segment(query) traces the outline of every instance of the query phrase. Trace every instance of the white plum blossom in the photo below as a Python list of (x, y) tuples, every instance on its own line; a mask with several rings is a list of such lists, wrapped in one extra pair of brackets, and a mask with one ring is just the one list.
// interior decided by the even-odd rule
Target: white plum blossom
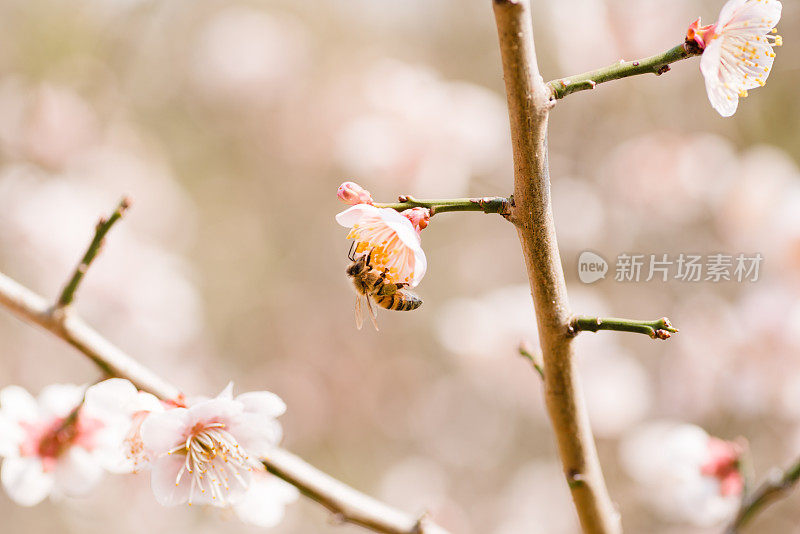
[(148, 415), (164, 411), (164, 406), (154, 395), (140, 391), (128, 380), (117, 378), (112, 378), (90, 387), (86, 390), (83, 412), (88, 415), (100, 417), (104, 420), (114, 422), (113, 428), (118, 432), (115, 441), (118, 445), (117, 449), (108, 450), (104, 463), (105, 468), (114, 473), (125, 473), (136, 472), (147, 466), (150, 460), (141, 438), (141, 427)]
[(0, 391), (0, 454), (3, 458), (1, 477), (3, 487), (13, 501), (24, 506), (34, 506), (50, 495), (80, 496), (87, 494), (100, 480), (106, 460), (119, 445), (116, 439), (119, 434), (116, 421), (85, 413), (81, 407), (85, 388), (75, 385), (57, 384), (47, 386), (36, 399), (20, 386), (8, 386)]
[(718, 22), (701, 28), (699, 18), (688, 28), (687, 39), (692, 40), (703, 49), (701, 61), (701, 71), (704, 76), (708, 97), (713, 107), (724, 117), (732, 116), (737, 109), (739, 97), (746, 97), (748, 90), (764, 85), (770, 73), (775, 55), (772, 49), (782, 44), (781, 36), (775, 35), (775, 27), (781, 17), (782, 3), (777, 0), (728, 0), (721, 10)]
[(620, 443), (620, 459), (626, 473), (646, 490), (640, 494), (667, 519), (706, 527), (717, 524), (731, 517), (739, 505), (743, 488), (743, 478), (741, 474), (739, 461), (743, 448), (740, 444), (726, 441), (710, 436), (698, 426), (667, 421), (659, 421), (643, 425), (626, 436)]
[(420, 236), (410, 218), (390, 208), (379, 208), (369, 204), (362, 203), (353, 206), (337, 215), (335, 220), (341, 225), (352, 229), (346, 238), (355, 240), (355, 254), (371, 253), (370, 266), (381, 271), (388, 268), (387, 279), (394, 283), (406, 283), (413, 287), (417, 286), (426, 272), (427, 262), (421, 243)]
[(268, 455), (281, 438), (282, 428), (275, 418), (284, 413), (286, 406), (277, 395), (265, 391), (245, 393), (234, 398), (231, 383), (216, 398), (200, 400), (190, 404), (189, 408), (180, 407), (152, 414), (146, 418), (141, 428), (143, 447), (153, 455), (151, 486), (157, 501), (162, 505), (171, 506), (187, 503), (226, 506), (241, 502), (246, 496), (256, 473), (265, 471), (258, 459)]

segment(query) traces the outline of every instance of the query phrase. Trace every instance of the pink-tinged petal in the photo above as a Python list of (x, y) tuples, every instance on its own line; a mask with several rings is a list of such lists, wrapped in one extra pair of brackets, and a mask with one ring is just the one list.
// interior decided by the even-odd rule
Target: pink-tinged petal
[(228, 427), (228, 431), (231, 433), (250, 455), (260, 459), (268, 455), (271, 450), (279, 443), (282, 437), (282, 428), (279, 422), (274, 419), (251, 413), (245, 413), (239, 417)]
[(40, 410), (49, 416), (62, 417), (66, 417), (82, 402), (85, 391), (83, 387), (71, 384), (53, 384), (45, 387), (40, 393), (38, 397), (38, 402)]
[(283, 519), (286, 506), (297, 500), (299, 493), (295, 487), (271, 475), (265, 473), (254, 475), (249, 488), (243, 500), (234, 506), (235, 513), (243, 522), (264, 528), (269, 528), (275, 526)]
[(133, 405), (134, 413), (143, 411), (148, 412), (163, 412), (165, 409), (163, 403), (155, 396), (149, 393), (140, 391), (135, 400)]
[(4, 488), (13, 501), (22, 506), (34, 506), (46, 498), (54, 488), (54, 478), (52, 473), (45, 473), (40, 459), (35, 457), (25, 458), (8, 458), (3, 461), (0, 476)]
[[(749, 0), (731, 11), (727, 12), (724, 7), (720, 14), (719, 26), (732, 25), (747, 22), (754, 26), (762, 25), (768, 28), (774, 27), (779, 21), (781, 16), (782, 6), (781, 2), (774, 0)], [(723, 22), (723, 15), (725, 19)]]
[(153, 466), (151, 476), (151, 487), (157, 502), (164, 506), (175, 506), (188, 502), (191, 488), (191, 477), (185, 474), (178, 480), (178, 474), (184, 465), (185, 459), (185, 455), (179, 454), (165, 455), (158, 459)]
[(218, 397), (210, 400), (201, 402), (195, 405), (189, 407), (187, 416), (190, 428), (196, 424), (214, 421), (226, 422), (242, 413), (244, 409), (241, 403), (230, 399)]
[(728, 0), (721, 10), (718, 19), (717, 24), (721, 27), (731, 21), (736, 14), (737, 10), (744, 6), (747, 0)]
[(246, 412), (254, 413), (262, 416), (275, 418), (286, 412), (286, 405), (282, 399), (276, 394), (266, 391), (257, 391), (255, 392), (250, 392), (239, 395), (236, 400), (242, 403)]
[(708, 98), (714, 109), (724, 117), (728, 117), (733, 115), (737, 109), (739, 96), (737, 92), (730, 87), (726, 87), (725, 83), (721, 78), (721, 63), (720, 59), (722, 39), (714, 39), (706, 48), (701, 58), (701, 71), (704, 77)]
[(71, 447), (60, 456), (54, 473), (56, 488), (65, 495), (75, 497), (86, 495), (96, 486), (102, 477), (103, 471), (97, 460), (91, 454), (81, 447)]
[(411, 283), (411, 287), (415, 287), (419, 284), (426, 273), (427, 267), (427, 261), (424, 251), (420, 248), (414, 250), (415, 264), (413, 278)]
[(185, 441), (185, 437), (190, 428), (188, 410), (184, 408), (175, 408), (162, 412), (149, 415), (142, 424), (141, 431), (142, 440), (145, 448), (156, 456), (166, 453)]
[(19, 386), (10, 385), (0, 390), (0, 412), (12, 421), (34, 421), (39, 419), (39, 409), (35, 398), (26, 390)]
[(226, 400), (233, 400), (233, 389), (234, 385), (232, 381), (229, 382), (216, 398)]
[(379, 209), (369, 204), (357, 204), (341, 212), (335, 216), (336, 221), (342, 226), (351, 228), (361, 220), (365, 215), (377, 215)]

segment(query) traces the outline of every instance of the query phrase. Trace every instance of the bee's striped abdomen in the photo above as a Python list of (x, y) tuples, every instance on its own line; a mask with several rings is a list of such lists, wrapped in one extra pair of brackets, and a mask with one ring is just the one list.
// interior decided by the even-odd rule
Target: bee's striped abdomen
[(415, 294), (402, 288), (389, 295), (375, 295), (374, 300), (376, 304), (386, 309), (398, 311), (409, 311), (419, 308), (422, 304), (422, 299)]

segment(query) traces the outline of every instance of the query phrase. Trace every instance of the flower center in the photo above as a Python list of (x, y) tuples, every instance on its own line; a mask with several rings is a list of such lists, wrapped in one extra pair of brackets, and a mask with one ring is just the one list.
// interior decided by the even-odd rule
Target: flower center
[(210, 496), (212, 500), (216, 500), (225, 505), (232, 485), (248, 487), (248, 473), (254, 469), (254, 463), (241, 448), (235, 438), (225, 430), (225, 424), (220, 422), (206, 423), (197, 423), (189, 433), (184, 443), (169, 452), (169, 454), (182, 453), (187, 457), (176, 478), (176, 485), (180, 484), (184, 475), (191, 477), (190, 484), (189, 504), (191, 505), (196, 491)]
[(26, 439), (20, 444), (20, 455), (25, 456), (38, 456), (41, 460), (45, 471), (50, 471), (55, 468), (58, 457), (73, 445), (79, 445), (90, 451), (94, 446), (94, 433), (104, 425), (99, 420), (87, 418), (80, 415), (77, 409), (66, 417), (52, 419), (46, 422), (31, 423), (25, 422), (20, 423), (26, 434)]

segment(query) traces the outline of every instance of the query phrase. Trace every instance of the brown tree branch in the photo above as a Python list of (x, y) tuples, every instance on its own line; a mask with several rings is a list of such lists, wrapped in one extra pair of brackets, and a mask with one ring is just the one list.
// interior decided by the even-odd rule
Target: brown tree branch
[[(138, 389), (152, 393), (163, 400), (181, 398), (180, 390), (126, 354), (104, 338), (70, 310), (51, 306), (44, 299), (0, 272), (0, 305), (7, 308), (23, 321), (36, 324), (70, 344), (89, 358), (110, 376), (129, 379)], [(377, 532), (389, 534), (448, 534), (445, 530), (426, 519), (413, 517), (376, 500), (331, 477), (288, 451), (278, 448), (263, 462), (267, 470), (298, 488), (303, 494), (327, 508), (341, 521), (356, 524)]]
[(509, 111), (514, 159), (515, 203), (511, 217), (517, 228), (522, 247), (535, 306), (544, 362), (545, 397), (549, 415), (553, 425), (562, 464), (584, 532), (595, 534), (616, 534), (621, 532), (620, 518), (607, 492), (596, 451), (583, 395), (576, 371), (568, 330), (571, 316), (552, 215), (547, 154), (547, 126), (549, 112), (553, 105), (550, 99), (550, 91), (539, 73), (534, 48), (531, 14), (528, 0), (494, 0), (494, 10), (498, 32)]

